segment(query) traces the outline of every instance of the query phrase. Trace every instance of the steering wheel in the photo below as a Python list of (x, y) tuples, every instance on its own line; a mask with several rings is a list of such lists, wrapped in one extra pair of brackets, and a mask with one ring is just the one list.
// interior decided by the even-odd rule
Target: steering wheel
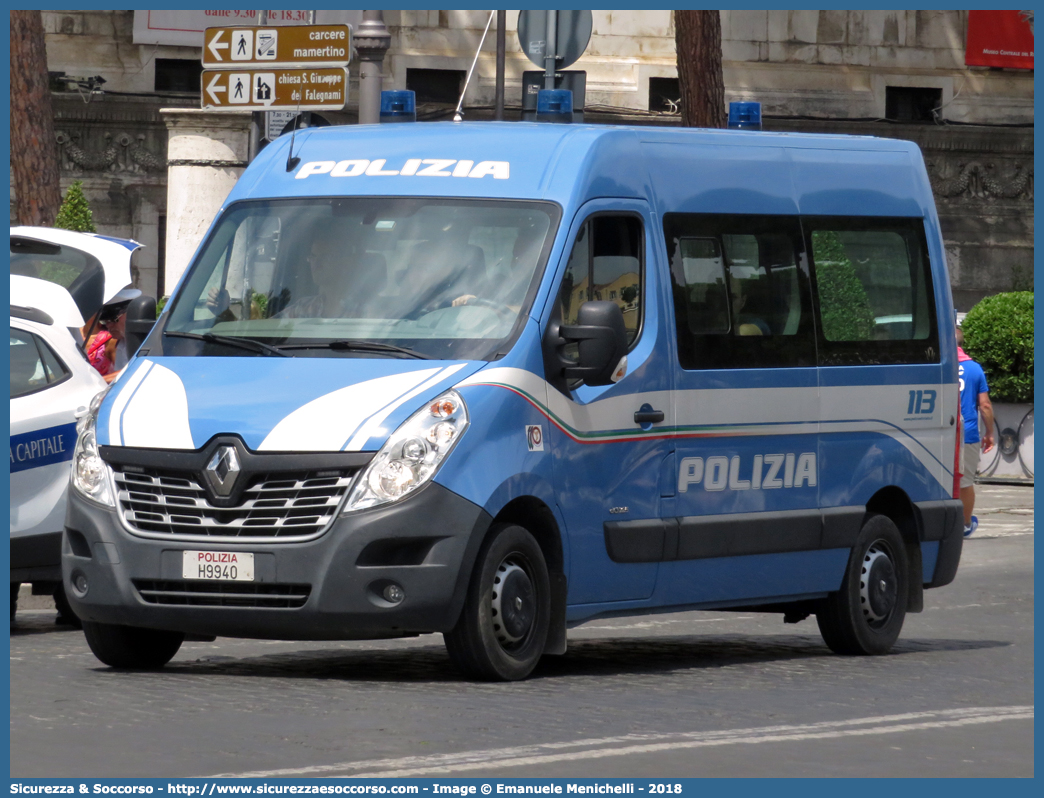
[(494, 311), (505, 320), (513, 321), (518, 312), (503, 303), (477, 297), (471, 297), (464, 304), (457, 307), (468, 306), (484, 307)]

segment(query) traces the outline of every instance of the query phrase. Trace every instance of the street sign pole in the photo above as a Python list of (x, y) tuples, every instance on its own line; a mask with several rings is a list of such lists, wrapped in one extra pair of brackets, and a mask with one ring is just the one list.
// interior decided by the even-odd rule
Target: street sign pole
[[(254, 111), (251, 116), (250, 136), (248, 150), (248, 163), (251, 163), (260, 151), (260, 143), (265, 127), (265, 121), (264, 112)], [(257, 21), (258, 26), (263, 26), (267, 24), (268, 18), (268, 11), (259, 11)]]
[(547, 10), (544, 63), (545, 69), (545, 89), (554, 89), (557, 51), (557, 10)]
[(382, 66), (385, 53), (390, 45), (390, 36), (383, 19), (383, 12), (379, 10), (364, 10), (362, 22), (355, 40), (360, 62), (359, 77), (359, 124), (375, 124), (379, 122), (380, 110), (380, 97), (382, 86)]
[(506, 10), (497, 10), (497, 19), (496, 58), (495, 97), (495, 119), (501, 122), (504, 118), (504, 94), (506, 42)]

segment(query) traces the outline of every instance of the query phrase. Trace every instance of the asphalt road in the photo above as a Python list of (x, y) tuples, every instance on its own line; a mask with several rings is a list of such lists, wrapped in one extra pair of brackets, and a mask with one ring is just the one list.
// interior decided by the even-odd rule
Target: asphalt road
[(980, 485), (978, 534), (967, 541), (958, 577), (950, 587), (926, 592), (925, 612), (910, 616), (892, 655), (869, 658), (834, 657), (821, 641), (814, 619), (785, 627), (780, 617), (740, 613), (698, 612), (597, 621), (571, 631), (568, 655), (545, 659), (530, 681), (511, 684), (475, 684), (459, 680), (437, 635), (402, 641), (309, 644), (221, 639), (211, 643), (188, 643), (161, 673), (116, 673), (94, 660), (80, 632), (57, 626), (47, 599), (24, 599), (11, 634), (11, 777), (359, 776), (646, 777), (723, 776), (1033, 776), (1033, 489)]

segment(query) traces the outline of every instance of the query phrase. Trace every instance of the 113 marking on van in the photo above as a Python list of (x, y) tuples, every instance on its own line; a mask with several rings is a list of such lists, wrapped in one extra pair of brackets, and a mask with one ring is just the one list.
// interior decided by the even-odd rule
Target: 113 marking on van
[(915, 420), (917, 416), (930, 416), (934, 414), (937, 394), (936, 390), (910, 390), (908, 406), (906, 411), (909, 417), (903, 420)]
[(749, 478), (741, 478), (742, 462), (739, 455), (732, 456), (689, 457), (681, 459), (678, 482), (678, 492), (686, 493), (690, 485), (702, 484), (706, 491), (719, 491), (727, 489), (739, 491), (784, 488), (816, 487), (817, 483), (817, 462), (815, 453), (758, 454), (753, 457), (753, 463), (749, 470), (742, 470)]
[(305, 179), (313, 175), (328, 175), (332, 177), (382, 176), (450, 177), (482, 178), (490, 175), (495, 179), (505, 180), (510, 178), (510, 163), (506, 161), (481, 161), (476, 164), (473, 160), (438, 159), (432, 158), (410, 158), (399, 169), (385, 169), (387, 159), (350, 159), (339, 161), (313, 161), (304, 163), (295, 175), (295, 179)]

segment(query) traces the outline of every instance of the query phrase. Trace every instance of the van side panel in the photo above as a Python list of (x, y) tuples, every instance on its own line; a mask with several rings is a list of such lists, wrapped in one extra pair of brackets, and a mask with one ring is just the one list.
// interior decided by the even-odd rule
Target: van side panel
[(925, 211), (909, 153), (837, 149), (825, 150), (798, 148), (787, 148), (791, 162), (794, 191), (799, 213), (806, 215), (841, 216), (890, 216), (922, 217)]
[(667, 143), (643, 141), (642, 152), (652, 183), (652, 199), (657, 213), (728, 213), (795, 214), (797, 210), (793, 195), (791, 166), (787, 150), (782, 147), (752, 147), (683, 143)]

